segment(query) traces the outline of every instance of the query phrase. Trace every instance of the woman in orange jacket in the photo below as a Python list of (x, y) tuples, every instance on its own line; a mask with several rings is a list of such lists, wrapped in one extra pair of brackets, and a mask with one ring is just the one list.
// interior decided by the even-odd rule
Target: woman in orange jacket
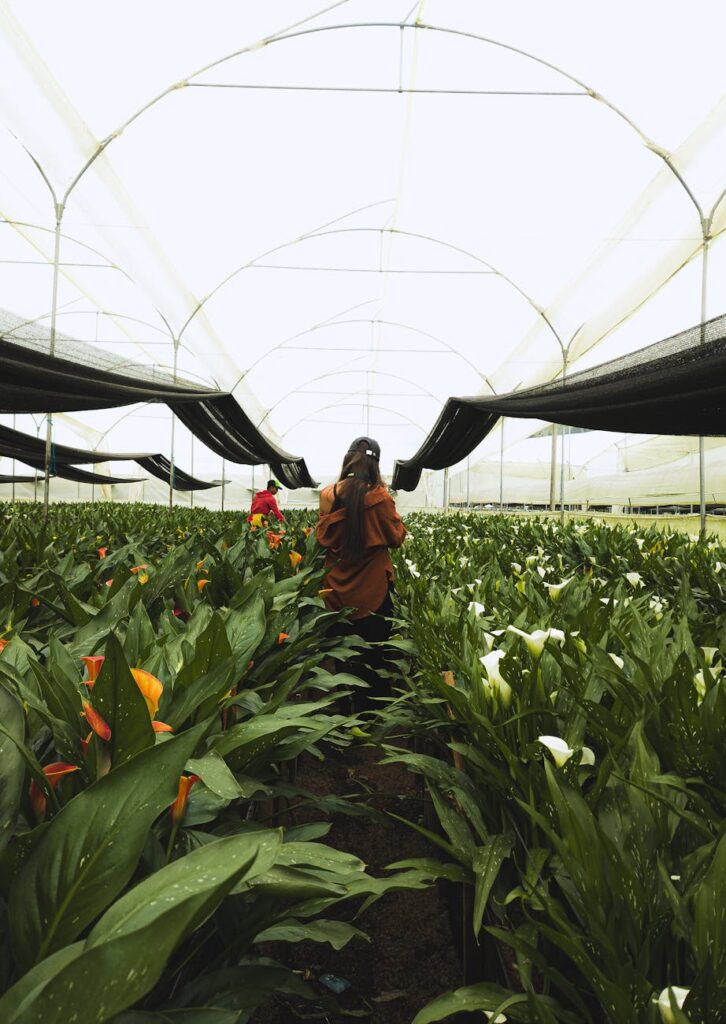
[[(320, 492), (320, 517), (316, 530), (317, 541), (327, 550), (325, 586), (332, 592), (325, 597), (329, 610), (352, 609), (351, 622), (339, 631), (359, 635), (369, 642), (383, 642), (391, 635), (389, 618), (393, 611), (391, 593), (394, 577), (389, 548), (401, 546), (406, 535), (406, 528), (397, 512), (395, 504), (380, 476), (380, 447), (374, 439), (365, 437), (354, 440), (344, 458), (338, 481)], [(381, 650), (371, 649), (365, 660), (368, 670), (362, 667), (361, 675), (370, 684), (375, 695), (388, 691), (378, 672), (386, 666)]]

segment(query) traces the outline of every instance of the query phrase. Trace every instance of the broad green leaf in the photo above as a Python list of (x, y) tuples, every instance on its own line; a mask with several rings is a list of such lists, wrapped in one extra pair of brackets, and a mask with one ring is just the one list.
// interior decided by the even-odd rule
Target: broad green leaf
[(114, 769), (121, 765), (131, 757), (154, 744), (154, 734), (147, 705), (130, 671), (120, 644), (113, 632), (108, 638), (105, 649), (105, 658), (98, 677), (91, 691), (89, 698), (92, 705), (100, 713), (111, 729), (111, 737), (107, 742), (111, 755), (111, 764)]
[(135, 577), (129, 577), (94, 618), (75, 632), (68, 651), (74, 657), (93, 655), (107, 635), (115, 629), (128, 614), (140, 597), (143, 588), (139, 588)]
[[(22, 997), (19, 1001), (12, 988), (0, 1002), (0, 1011), (6, 1024), (30, 1024), (44, 1020), (45, 1024), (64, 1024), (78, 1014), (79, 992), (84, 1000), (84, 1020), (101, 1024), (142, 997), (157, 982), (172, 951), (180, 941), (202, 923), (239, 880), (254, 877), (271, 866), (282, 838), (278, 832), (267, 831), (220, 839), (193, 852), (150, 876), (119, 899), (96, 924), (77, 955), (67, 963), (56, 956), (50, 958), (59, 969), (50, 974), (47, 959), (32, 969), (23, 980)], [(40, 978), (30, 994), (27, 989), (35, 975)]]
[(141, 667), (145, 658), (153, 648), (156, 641), (156, 634), (143, 602), (139, 601), (135, 606), (130, 616), (123, 645), (124, 654), (130, 667)]
[(714, 977), (717, 985), (726, 988), (726, 835), (723, 835), (716, 847), (713, 859), (701, 883), (696, 891), (693, 902), (694, 914), (693, 946), (699, 966), (702, 968), (710, 962), (713, 967)]
[(514, 1021), (530, 1021), (530, 1016), (526, 1008), (529, 997), (525, 994), (514, 994), (491, 983), (485, 982), (464, 987), (438, 997), (417, 1013), (411, 1024), (431, 1024), (458, 1013), (481, 1011), (496, 1011), (497, 1016), (492, 1017), (492, 1022), (506, 1020), (507, 1016)]
[(366, 934), (355, 927), (343, 921), (318, 919), (310, 922), (303, 922), (293, 919), (286, 919), (266, 928), (255, 936), (255, 943), (281, 941), (295, 943), (305, 941), (324, 942), (330, 944), (335, 950), (339, 950), (351, 940), (356, 937), (368, 942), (369, 938)]
[(242, 669), (253, 655), (265, 632), (266, 625), (264, 600), (262, 594), (256, 589), (243, 605), (232, 608), (225, 622), (227, 634), (232, 651)]
[(245, 795), (246, 791), (237, 780), (222, 757), (214, 751), (210, 752), (199, 758), (188, 760), (186, 767), (187, 772), (199, 775), (207, 788), (217, 795), (226, 799), (231, 800)]
[(491, 836), (483, 846), (476, 849), (472, 863), (475, 882), (475, 890), (473, 912), (473, 927), (474, 935), (478, 936), (481, 927), (486, 906), (492, 887), (498, 875), (502, 864), (509, 855), (513, 845), (511, 837), (503, 835)]
[(18, 744), (24, 744), (25, 734), (25, 717), (21, 706), (17, 699), (2, 686), (0, 686), (0, 719), (6, 731), (0, 735), (0, 850), (5, 846), (9, 838), (20, 803), (25, 774), (25, 763)]
[(52, 820), (17, 877), (9, 905), (14, 954), (20, 970), (24, 970), (77, 937), (125, 886), (134, 871), (149, 829), (155, 818), (173, 803), (177, 794), (179, 776), (205, 730), (206, 724), (142, 752), (73, 798)]

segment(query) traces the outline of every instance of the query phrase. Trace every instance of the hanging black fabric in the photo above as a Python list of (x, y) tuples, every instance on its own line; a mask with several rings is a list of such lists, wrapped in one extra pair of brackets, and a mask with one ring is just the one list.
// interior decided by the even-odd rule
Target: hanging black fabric
[[(152, 475), (168, 484), (170, 482), (171, 464), (167, 458), (160, 454), (135, 457), (135, 461)], [(193, 491), (218, 487), (227, 482), (222, 480), (204, 481), (193, 477), (185, 472), (175, 465), (173, 486), (175, 490), (184, 491)]]
[(139, 402), (192, 401), (220, 393), (215, 390), (196, 387), (186, 382), (176, 383), (167, 375), (155, 374), (138, 364), (119, 364), (115, 368), (76, 361), (23, 345), (0, 336), (0, 413), (63, 412), (117, 407)]
[(189, 430), (211, 450), (232, 462), (256, 465), (263, 463), (269, 465), (275, 478), (279, 479), (286, 488), (293, 489), (299, 487), (315, 487), (316, 483), (310, 475), (304, 460), (285, 452), (263, 436), (231, 394), (219, 394), (214, 397), (201, 400), (195, 403), (167, 403)]
[[(213, 451), (234, 463), (250, 465), (269, 464), (274, 475), (289, 489), (315, 485), (303, 459), (292, 455), (277, 447), (258, 430), (233, 396), (213, 389), (201, 389), (188, 382), (174, 382), (170, 376), (128, 361), (121, 363), (116, 357), (59, 334), (54, 357), (49, 355), (49, 335), (37, 324), (32, 325), (33, 336), (16, 335), (19, 326), (27, 334), (28, 326), (14, 316), (10, 328), (0, 325), (5, 334), (0, 336), (0, 413), (64, 412), (117, 407), (142, 402), (162, 402), (167, 404), (199, 439)], [(2, 320), (7, 323), (10, 314), (2, 312)]]
[(35, 475), (16, 475), (0, 474), (0, 484), (6, 484), (33, 483), (38, 479), (43, 480), (40, 478)]
[[(62, 470), (76, 463), (89, 464), (113, 461), (134, 461), (152, 475), (168, 484), (171, 467), (169, 460), (160, 453), (112, 453), (89, 450), (52, 443), (50, 475), (64, 476)], [(40, 438), (0, 425), (0, 455), (20, 461), (43, 470), (45, 463), (45, 439)], [(221, 485), (221, 481), (208, 482), (194, 478), (175, 465), (174, 474), (174, 485), (176, 490), (187, 491), (212, 488)], [(133, 482), (125, 478), (111, 478), (99, 475), (94, 479), (90, 476), (70, 476), (66, 474), (65, 478), (89, 482)], [(84, 474), (83, 470), (78, 470), (77, 474)], [(134, 478), (133, 483), (143, 478)]]
[[(57, 464), (54, 470), (50, 475), (75, 482), (94, 484), (125, 484), (143, 482), (144, 478), (113, 477), (84, 470), (66, 464)], [(44, 459), (23, 458), (23, 462), (43, 472), (45, 466)]]
[(392, 484), (397, 489), (414, 490), (424, 468), (442, 469), (462, 461), (485, 438), (500, 417), (539, 419), (565, 425), (621, 432), (672, 435), (726, 436), (726, 313), (621, 358), (575, 374), (566, 380), (499, 396), (450, 398), (421, 447), (410, 460), (396, 460)]
[[(45, 459), (45, 439), (0, 425), (0, 455), (26, 462), (26, 457)], [(57, 464), (72, 464), (76, 463), (89, 464), (125, 460), (136, 461), (152, 453), (112, 453), (78, 448), (53, 442), (53, 455)]]

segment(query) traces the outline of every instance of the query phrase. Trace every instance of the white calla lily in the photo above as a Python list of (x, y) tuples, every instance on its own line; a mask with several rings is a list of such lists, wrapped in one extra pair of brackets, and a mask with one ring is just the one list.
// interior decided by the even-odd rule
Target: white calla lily
[(694, 685), (700, 699), (702, 701), (706, 694), (706, 685), (703, 670), (699, 670), (694, 677)]
[(505, 708), (509, 707), (511, 700), (512, 692), (510, 686), (502, 676), (499, 670), (499, 663), (505, 656), (505, 652), (500, 650), (493, 650), (479, 659), (486, 672), (488, 683), (492, 690), (499, 695)]
[(675, 986), (670, 986), (662, 990), (658, 998), (657, 1003), (661, 1018), (663, 1024), (675, 1024), (675, 1018), (671, 1006), (670, 993), (672, 993), (677, 1006), (681, 1009), (689, 993), (690, 989), (683, 988)]
[(474, 610), (475, 615), (479, 616), (483, 614), (485, 610), (485, 606), (479, 602), (473, 601), (468, 604), (468, 610)]
[[(566, 741), (559, 737), (542, 735), (538, 737), (538, 741), (545, 746), (551, 753), (557, 767), (563, 767), (575, 752), (573, 748), (569, 747)], [(595, 763), (595, 755), (591, 748), (583, 746), (581, 750), (580, 765), (588, 765), (593, 766)]]
[(559, 600), (565, 587), (569, 585), (574, 577), (571, 577), (558, 584), (548, 584), (547, 587), (550, 599), (555, 602)]
[(538, 737), (538, 742), (545, 746), (551, 753), (557, 767), (563, 767), (570, 758), (574, 752), (562, 738), (555, 736), (542, 735)]
[(638, 572), (633, 571), (631, 572), (625, 573), (625, 578), (631, 586), (636, 587), (643, 587), (644, 583), (642, 577)]
[(565, 635), (563, 631), (552, 628), (545, 630), (536, 630), (530, 633), (511, 625), (507, 627), (509, 632), (512, 632), (522, 637), (525, 641), (527, 647), (534, 658), (539, 657), (542, 653), (544, 648), (544, 644), (547, 639), (551, 638), (562, 644), (565, 639)]
[(608, 651), (608, 655), (618, 668), (622, 670), (624, 667), (624, 660), (618, 655)]
[(703, 652), (707, 667), (712, 667), (714, 663), (715, 656), (718, 652), (718, 648), (712, 647), (704, 647), (700, 647)]

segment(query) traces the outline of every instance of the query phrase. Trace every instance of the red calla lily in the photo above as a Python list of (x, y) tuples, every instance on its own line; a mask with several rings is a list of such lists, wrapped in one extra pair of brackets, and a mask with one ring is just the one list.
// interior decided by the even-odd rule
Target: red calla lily
[[(65, 775), (79, 770), (79, 766), (63, 762), (53, 762), (43, 767), (43, 772), (53, 790)], [(45, 816), (47, 805), (47, 797), (33, 779), (30, 788), (30, 795), (31, 803), (37, 821), (42, 821)]]

